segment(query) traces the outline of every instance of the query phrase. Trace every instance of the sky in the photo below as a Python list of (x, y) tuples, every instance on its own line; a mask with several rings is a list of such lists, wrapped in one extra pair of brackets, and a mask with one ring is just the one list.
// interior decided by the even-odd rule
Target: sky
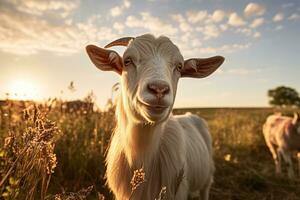
[[(225, 63), (212, 75), (203, 79), (194, 79), (184, 78), (179, 81), (175, 107), (259, 107), (268, 106), (267, 90), (282, 85), (292, 87), (300, 92), (300, 67), (299, 63), (300, 47), (300, 0), (255, 0), (251, 1), (241, 0), (150, 0), (146, 1), (130, 0), (112, 0), (108, 1), (94, 0), (0, 0), (0, 98), (29, 99), (43, 100), (56, 97), (69, 100), (83, 98), (93, 91), (98, 105), (102, 107), (111, 96), (111, 87), (120, 80), (116, 73), (99, 71), (90, 61), (85, 51), (85, 45), (92, 44), (102, 46), (120, 37), (129, 36), (136, 36), (147, 33), (157, 36), (164, 35), (169, 37), (180, 49), (185, 59), (193, 57), (206, 57), (220, 55), (225, 57)], [(67, 89), (72, 80), (76, 91)], [(122, 55), (125, 48), (115, 48)]]

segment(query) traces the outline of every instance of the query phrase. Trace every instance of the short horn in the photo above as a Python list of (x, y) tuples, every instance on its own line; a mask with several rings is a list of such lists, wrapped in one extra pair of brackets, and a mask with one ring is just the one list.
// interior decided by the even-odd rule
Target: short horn
[(109, 48), (113, 46), (128, 46), (129, 43), (134, 39), (136, 38), (132, 37), (124, 37), (119, 39), (118, 39), (106, 45), (104, 48)]

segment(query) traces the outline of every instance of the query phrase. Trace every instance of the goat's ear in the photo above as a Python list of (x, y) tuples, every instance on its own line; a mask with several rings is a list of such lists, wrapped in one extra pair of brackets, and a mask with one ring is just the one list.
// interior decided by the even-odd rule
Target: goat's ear
[(181, 71), (181, 77), (188, 77), (199, 78), (203, 78), (208, 76), (218, 69), (218, 68), (224, 61), (224, 57), (220, 56), (214, 56), (216, 57), (204, 58), (205, 59), (195, 58), (189, 59), (184, 61), (184, 66), (182, 70)]
[(298, 112), (294, 112), (294, 115), (292, 123), (295, 124), (297, 124), (298, 121), (300, 121), (300, 116)]
[(123, 63), (122, 59), (118, 54), (117, 52), (111, 50), (100, 48), (94, 45), (87, 45), (86, 48), (87, 53), (89, 56), (94, 65), (101, 70), (106, 71), (114, 71), (121, 75), (122, 73)]

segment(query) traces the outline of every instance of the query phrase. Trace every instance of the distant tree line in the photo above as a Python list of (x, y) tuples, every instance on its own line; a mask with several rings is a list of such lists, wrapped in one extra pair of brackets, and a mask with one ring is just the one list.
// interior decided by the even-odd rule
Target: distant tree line
[(273, 89), (268, 90), (268, 95), (270, 99), (269, 104), (275, 106), (286, 106), (291, 107), (293, 106), (300, 107), (300, 100), (299, 93), (294, 89), (290, 87), (282, 86), (280, 86)]

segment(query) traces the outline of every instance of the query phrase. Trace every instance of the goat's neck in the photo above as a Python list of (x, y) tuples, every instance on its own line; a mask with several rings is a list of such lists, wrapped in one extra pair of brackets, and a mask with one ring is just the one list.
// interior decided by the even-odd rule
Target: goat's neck
[(155, 157), (155, 155), (158, 151), (159, 146), (163, 131), (164, 127), (164, 123), (155, 124), (143, 123), (132, 120), (130, 114), (125, 111), (123, 103), (119, 101), (119, 105), (117, 107), (118, 118), (117, 121), (117, 131), (119, 135), (121, 141), (120, 141), (123, 145), (123, 149), (127, 159), (129, 166), (135, 169), (143, 167), (147, 168), (148, 165), (152, 162)]

